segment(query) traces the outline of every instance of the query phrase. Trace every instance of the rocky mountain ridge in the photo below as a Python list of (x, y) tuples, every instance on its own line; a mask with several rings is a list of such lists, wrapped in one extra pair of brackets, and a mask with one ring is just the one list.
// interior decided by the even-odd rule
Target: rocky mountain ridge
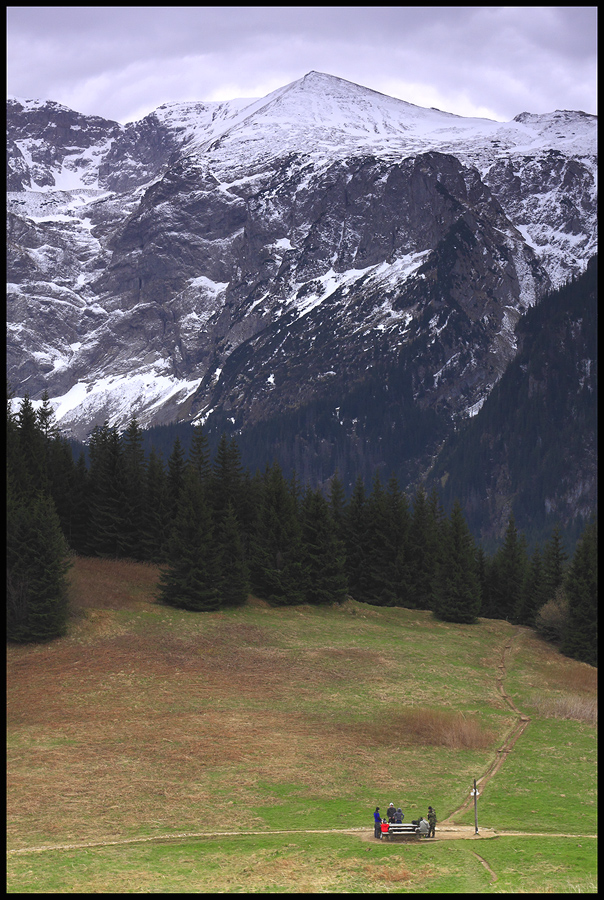
[(63, 431), (81, 439), (105, 419), (122, 426), (135, 413), (143, 426), (173, 421), (219, 422), (240, 431), (323, 398), (342, 427), (354, 428), (354, 414), (341, 421), (341, 401), (372, 379), (399, 377), (405, 404), (438, 416), (444, 430), (478, 411), (516, 353), (515, 325), (545, 292), (583, 271), (596, 250), (596, 118), (581, 112), (522, 113), (509, 123), (465, 118), (414, 106), (328, 75), (313, 73), (258, 100), (165, 105), (139, 122), (124, 125), (82, 115), (51, 102), (8, 100), (8, 379), (17, 398), (26, 391), (36, 400), (47, 389)]

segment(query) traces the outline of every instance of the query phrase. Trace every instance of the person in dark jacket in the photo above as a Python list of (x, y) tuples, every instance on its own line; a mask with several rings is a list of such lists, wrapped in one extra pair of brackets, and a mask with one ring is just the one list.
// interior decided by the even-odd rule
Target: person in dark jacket
[(374, 813), (374, 834), (375, 838), (380, 839), (382, 838), (381, 831), (381, 818), (378, 806)]
[(435, 828), (437, 821), (436, 813), (433, 808), (429, 805), (428, 809), (429, 837), (435, 837)]
[(395, 821), (395, 823), (399, 824), (403, 824), (402, 823), (404, 816), (404, 815), (401, 808), (398, 808), (396, 812)]

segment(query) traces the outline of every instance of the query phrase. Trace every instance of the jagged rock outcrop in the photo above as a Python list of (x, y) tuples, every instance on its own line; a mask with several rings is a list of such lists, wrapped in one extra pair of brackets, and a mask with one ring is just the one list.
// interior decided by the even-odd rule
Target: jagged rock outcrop
[(469, 119), (417, 107), (318, 72), (258, 100), (168, 105), (127, 126), (74, 112), (51, 102), (11, 100), (8, 104), (8, 378), (16, 396), (49, 393), (64, 431), (83, 439), (103, 419), (123, 425), (135, 413), (143, 425), (173, 421), (226, 421), (240, 431), (322, 397), (333, 404), (380, 371), (404, 369), (409, 401), (450, 423), (475, 414), (516, 353), (515, 323), (549, 288), (584, 270), (596, 247), (595, 117), (567, 111), (538, 116), (523, 113), (508, 123)]

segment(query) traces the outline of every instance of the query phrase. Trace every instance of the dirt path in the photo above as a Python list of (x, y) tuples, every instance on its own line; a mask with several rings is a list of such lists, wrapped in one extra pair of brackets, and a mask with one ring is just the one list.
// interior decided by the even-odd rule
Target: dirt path
[[(504, 763), (508, 755), (512, 751), (515, 744), (530, 723), (530, 717), (523, 714), (515, 705), (512, 699), (505, 690), (505, 678), (507, 674), (506, 659), (512, 648), (514, 641), (525, 630), (518, 626), (516, 633), (509, 638), (503, 648), (500, 661), (497, 666), (496, 685), (499, 692), (504, 700), (518, 718), (506, 736), (502, 747), (496, 751), (496, 756), (492, 764), (480, 778), (476, 780), (478, 788), (483, 788), (495, 775)], [(471, 795), (461, 806), (453, 811), (441, 822), (441, 826), (447, 824), (452, 824), (453, 818), (473, 807), (473, 799)]]
[[(107, 841), (100, 841), (74, 844), (51, 845), (7, 850), (7, 855), (87, 849), (97, 847), (124, 846), (130, 844), (159, 843), (170, 843), (184, 839), (234, 837), (278, 835), (325, 834), (344, 834), (357, 835), (362, 842), (375, 842), (373, 830), (361, 825), (361, 827), (349, 828), (259, 831), (223, 832), (200, 832)], [(501, 831), (482, 826), (477, 835), (473, 826), (458, 826), (444, 825), (438, 826), (435, 839), (421, 839), (422, 846), (441, 841), (458, 840), (476, 840), (500, 837), (559, 837), (589, 839), (595, 839), (597, 835), (520, 832), (521, 831)], [(478, 857), (486, 865), (485, 861)]]

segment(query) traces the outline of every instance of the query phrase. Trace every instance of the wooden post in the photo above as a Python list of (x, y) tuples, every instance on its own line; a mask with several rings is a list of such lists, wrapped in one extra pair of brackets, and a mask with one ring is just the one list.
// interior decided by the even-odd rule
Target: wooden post
[(477, 800), (478, 794), (476, 782), (476, 779), (474, 779), (474, 801), (475, 823), (475, 834), (478, 834), (478, 828), (477, 807)]

